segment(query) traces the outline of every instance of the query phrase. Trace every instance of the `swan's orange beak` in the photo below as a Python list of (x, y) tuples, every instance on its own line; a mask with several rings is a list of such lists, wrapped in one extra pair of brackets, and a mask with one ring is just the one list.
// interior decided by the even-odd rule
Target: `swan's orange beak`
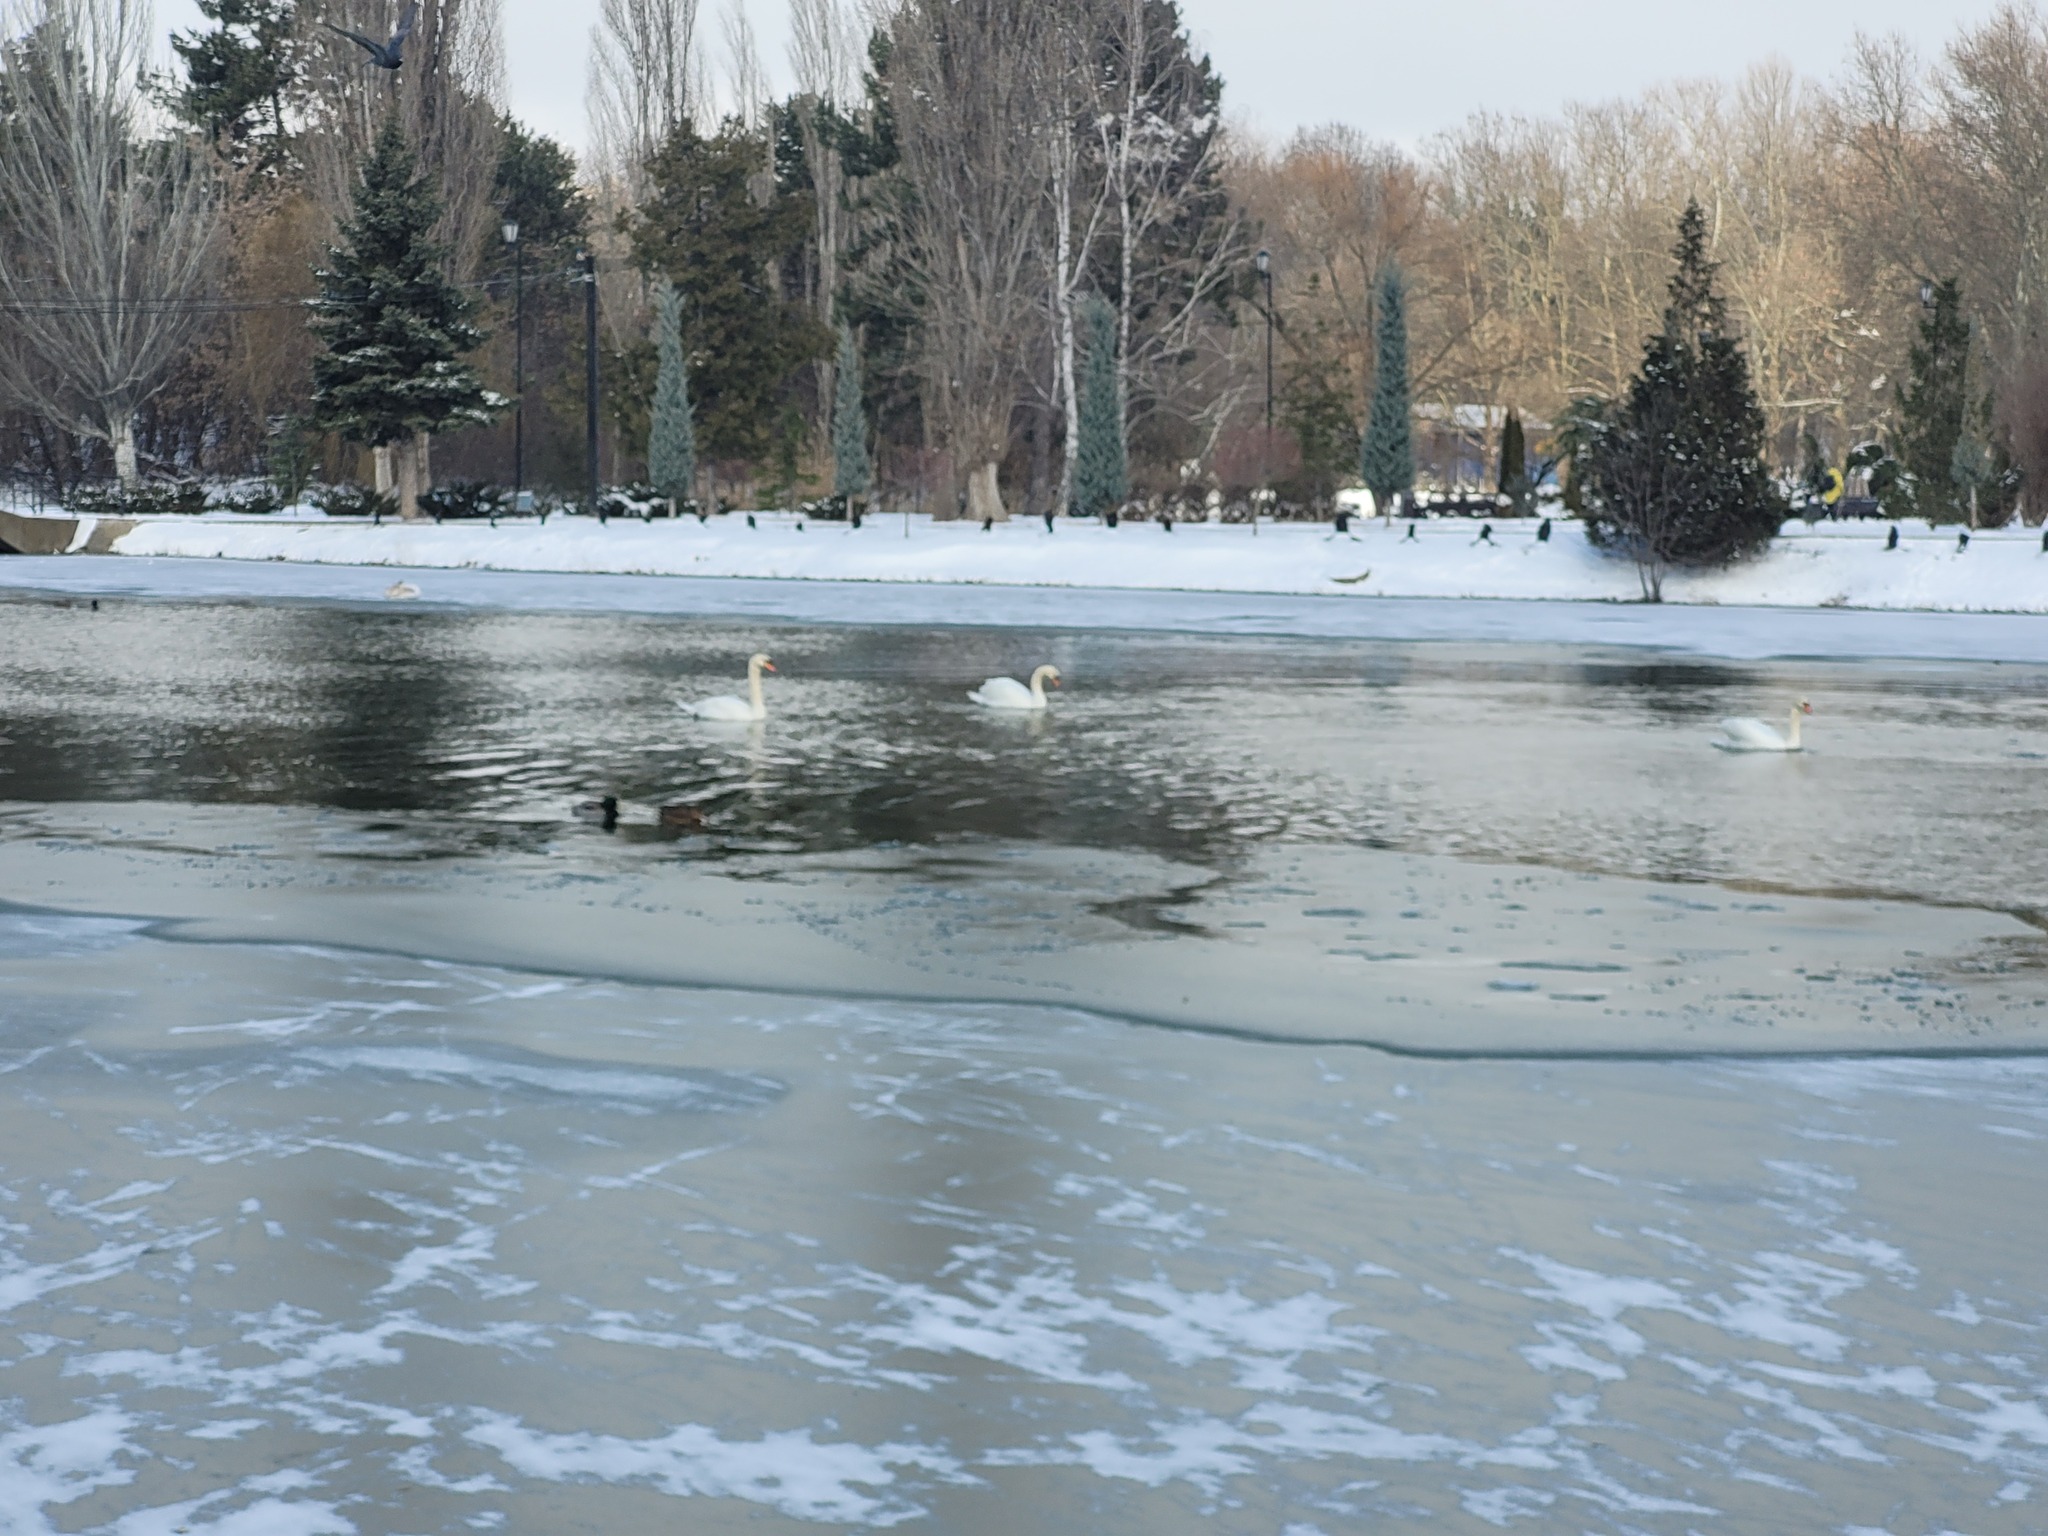
[(778, 671), (773, 662), (762, 662), (762, 670), (772, 673)]
[(1061, 680), (1056, 674), (1048, 679), (1054, 688), (1059, 688), (1061, 685)]
[(1802, 701), (1800, 706), (1803, 713), (1811, 716), (1814, 712), (1813, 706), (1808, 701)]

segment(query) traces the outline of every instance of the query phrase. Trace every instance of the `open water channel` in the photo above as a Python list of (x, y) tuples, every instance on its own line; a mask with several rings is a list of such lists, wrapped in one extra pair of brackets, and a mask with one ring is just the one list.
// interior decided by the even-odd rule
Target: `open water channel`
[[(310, 603), (153, 602), (15, 593), (0, 614), (0, 1530), (318, 1536), (328, 1533), (902, 1530), (1323, 1533), (1363, 1530), (2020, 1533), (2048, 1526), (2048, 939), (2048, 668), (1926, 661), (1729, 661), (1596, 647), (832, 625)], [(1720, 715), (1777, 713), (1810, 698), (1809, 754), (1733, 757), (1709, 745)], [(777, 660), (761, 727), (696, 725), (674, 701), (732, 689), (752, 649)], [(1050, 659), (1069, 684), (1044, 718), (992, 718), (964, 690)], [(607, 792), (623, 803), (612, 832), (572, 813)], [(660, 806), (693, 806), (701, 826), (659, 828)]]

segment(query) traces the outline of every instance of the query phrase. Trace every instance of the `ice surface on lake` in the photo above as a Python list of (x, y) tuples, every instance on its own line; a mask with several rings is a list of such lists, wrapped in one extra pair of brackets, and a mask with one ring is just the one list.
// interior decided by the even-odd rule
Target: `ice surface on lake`
[[(2048, 1456), (2048, 1295), (2031, 1208), (2048, 1162), (2048, 1069), (2040, 1062), (1436, 1063), (1180, 1035), (1049, 1009), (888, 1005), (641, 988), (302, 946), (189, 945), (38, 915), (44, 946), (0, 959), (0, 1529), (240, 1533), (532, 1529), (898, 1528), (989, 1531), (1471, 1527), (1680, 1533), (1830, 1528), (2036, 1530)], [(173, 1027), (151, 1003), (166, 988), (204, 998)], [(287, 1036), (247, 1025), (287, 1015), (317, 1022)]]

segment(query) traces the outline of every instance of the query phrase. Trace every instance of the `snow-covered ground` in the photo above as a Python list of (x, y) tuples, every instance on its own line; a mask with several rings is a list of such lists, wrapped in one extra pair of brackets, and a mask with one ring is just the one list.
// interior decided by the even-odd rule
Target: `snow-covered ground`
[[(1062, 523), (1050, 534), (1041, 522), (1016, 520), (985, 533), (978, 524), (892, 516), (872, 518), (859, 530), (763, 512), (752, 527), (742, 515), (649, 523), (557, 517), (547, 523), (375, 525), (336, 519), (169, 517), (146, 520), (114, 545), (119, 554), (448, 569), (1397, 597), (1635, 601), (1641, 594), (1634, 566), (1591, 547), (1577, 523), (1559, 521), (1549, 542), (1538, 542), (1534, 521), (1497, 521), (1491, 542), (1478, 540), (1479, 524), (1455, 519), (1405, 524), (1361, 523), (1346, 537), (1323, 525), (1189, 525)], [(1956, 532), (1906, 524), (1899, 549), (1887, 550), (1884, 522), (1808, 526), (1794, 522), (1764, 557), (1727, 570), (1670, 577), (1665, 600), (1688, 604), (2048, 613), (2048, 559), (2040, 531), (2023, 527), (1976, 533), (1962, 550)]]

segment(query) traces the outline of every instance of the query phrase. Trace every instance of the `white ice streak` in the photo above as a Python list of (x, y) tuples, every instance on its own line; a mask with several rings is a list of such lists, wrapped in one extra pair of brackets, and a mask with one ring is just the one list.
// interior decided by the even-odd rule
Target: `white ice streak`
[[(850, 1277), (855, 1288), (873, 1292), (898, 1321), (852, 1325), (867, 1343), (944, 1355), (967, 1355), (1014, 1368), (1046, 1381), (1122, 1392), (1139, 1385), (1127, 1371), (1092, 1367), (1088, 1356), (1120, 1331), (1147, 1340), (1169, 1363), (1184, 1368), (1213, 1360), (1229, 1363), (1241, 1390), (1290, 1393), (1308, 1386), (1292, 1369), (1302, 1355), (1339, 1356), (1367, 1353), (1383, 1329), (1334, 1321), (1352, 1305), (1311, 1289), (1269, 1302), (1248, 1297), (1235, 1285), (1209, 1291), (1185, 1291), (1161, 1279), (1113, 1283), (1109, 1295), (1086, 1293), (1064, 1267), (1046, 1265), (1022, 1275), (999, 1275), (991, 1248), (955, 1248), (950, 1290), (861, 1271)], [(1354, 1371), (1341, 1387), (1325, 1387), (1349, 1397), (1370, 1391), (1376, 1380)]]
[(51, 1292), (74, 1286), (96, 1284), (124, 1271), (154, 1245), (146, 1240), (121, 1244), (106, 1244), (72, 1259), (30, 1266), (13, 1252), (0, 1253), (0, 1314), (38, 1299)]
[(1412, 1433), (1368, 1418), (1289, 1403), (1262, 1402), (1233, 1421), (1213, 1416), (1191, 1417), (1176, 1423), (1154, 1425), (1140, 1436), (1121, 1436), (1098, 1429), (1070, 1435), (1065, 1445), (995, 1452), (981, 1459), (989, 1466), (1080, 1465), (1103, 1477), (1132, 1481), (1155, 1488), (1181, 1480), (1213, 1495), (1226, 1479), (1254, 1474), (1261, 1458), (1416, 1463), (1447, 1459), (1475, 1462), (1493, 1457), (1471, 1443), (1445, 1435)]
[(229, 1495), (224, 1491), (197, 1499), (128, 1513), (107, 1528), (111, 1536), (221, 1536), (352, 1536), (359, 1528), (328, 1503), (266, 1498), (212, 1518), (201, 1518), (205, 1508)]
[(893, 1526), (927, 1513), (907, 1498), (891, 1492), (899, 1467), (914, 1468), (948, 1481), (973, 1481), (950, 1454), (929, 1446), (889, 1443), (871, 1447), (845, 1442), (819, 1444), (807, 1430), (767, 1432), (759, 1440), (725, 1440), (705, 1425), (683, 1424), (658, 1437), (642, 1440), (583, 1432), (558, 1434), (534, 1430), (510, 1415), (483, 1411), (465, 1438), (496, 1452), (516, 1472), (539, 1481), (649, 1484), (676, 1497), (734, 1498), (773, 1508), (789, 1518), (840, 1525)]
[(595, 1067), (489, 1057), (442, 1046), (355, 1046), (312, 1048), (299, 1053), (305, 1059), (333, 1069), (384, 1072), (423, 1081), (470, 1084), (492, 1090), (527, 1089), (575, 1097), (597, 1098), (632, 1107), (716, 1110), (756, 1107), (779, 1098), (784, 1090), (778, 1081), (752, 1073), (663, 1071), (640, 1067)]
[(536, 1282), (491, 1273), (481, 1267), (493, 1257), (496, 1229), (485, 1225), (471, 1224), (448, 1243), (416, 1245), (394, 1263), (390, 1279), (371, 1293), (373, 1298), (384, 1298), (432, 1281), (446, 1285), (445, 1276), (452, 1274), (470, 1282), (485, 1298), (497, 1299), (532, 1291)]
[(1156, 1314), (1120, 1308), (1109, 1314), (1115, 1322), (1150, 1339), (1173, 1365), (1184, 1367), (1208, 1360), (1228, 1360), (1238, 1366), (1237, 1386), (1251, 1392), (1286, 1392), (1307, 1386), (1289, 1367), (1303, 1354), (1335, 1355), (1366, 1350), (1385, 1330), (1360, 1324), (1338, 1325), (1332, 1320), (1350, 1305), (1311, 1290), (1268, 1304), (1247, 1298), (1234, 1286), (1220, 1291), (1188, 1293), (1162, 1281), (1122, 1283), (1115, 1288), (1120, 1294), (1158, 1309)]
[(861, 1284), (882, 1294), (885, 1306), (901, 1315), (902, 1322), (867, 1325), (859, 1331), (871, 1341), (929, 1353), (972, 1355), (1049, 1381), (1119, 1390), (1135, 1388), (1137, 1382), (1121, 1371), (1091, 1371), (1085, 1362), (1091, 1342), (1082, 1330), (1089, 1324), (1116, 1321), (1120, 1310), (1105, 1299), (1084, 1295), (1066, 1274), (1043, 1272), (1018, 1277), (1006, 1286), (980, 1275), (960, 1281), (962, 1294), (941, 1291), (919, 1282), (896, 1282), (880, 1276), (865, 1276)]
[(40, 1536), (57, 1531), (44, 1515), (47, 1506), (71, 1503), (101, 1488), (127, 1485), (134, 1472), (118, 1464), (118, 1457), (140, 1454), (128, 1436), (136, 1421), (112, 1408), (102, 1408), (75, 1419), (0, 1432), (0, 1531), (12, 1536)]
[[(395, 1342), (409, 1337), (499, 1349), (547, 1348), (545, 1333), (529, 1325), (505, 1323), (458, 1330), (429, 1323), (410, 1312), (392, 1313), (363, 1328), (331, 1324), (281, 1302), (267, 1314), (244, 1319), (242, 1344), (271, 1354), (272, 1360), (246, 1365), (224, 1366), (212, 1350), (189, 1345), (173, 1351), (126, 1348), (76, 1355), (65, 1363), (63, 1375), (128, 1380), (147, 1390), (180, 1390), (206, 1395), (215, 1409), (236, 1407), (285, 1408), (301, 1412), (314, 1405), (335, 1405), (336, 1400), (307, 1393), (327, 1375), (402, 1365), (405, 1355)], [(422, 1436), (432, 1433), (430, 1422), (408, 1411), (360, 1403), (339, 1403), (348, 1413), (382, 1419), (395, 1434)]]
[(1670, 1312), (1741, 1338), (1775, 1344), (1822, 1363), (1839, 1361), (1851, 1341), (1843, 1333), (1804, 1314), (1830, 1315), (1825, 1304), (1865, 1283), (1862, 1275), (1791, 1255), (1765, 1251), (1738, 1267), (1732, 1297), (1709, 1293), (1694, 1300), (1660, 1279), (1610, 1276), (1564, 1264), (1543, 1255), (1502, 1248), (1503, 1255), (1527, 1264), (1544, 1284), (1522, 1292), (1536, 1300), (1558, 1300), (1593, 1319), (1591, 1323), (1538, 1322), (1535, 1326), (1547, 1342), (1520, 1351), (1538, 1369), (1570, 1368), (1609, 1382), (1625, 1379), (1624, 1367), (1586, 1352), (1583, 1342), (1598, 1343), (1620, 1360), (1639, 1356), (1646, 1346), (1642, 1335), (1620, 1320), (1631, 1310)]

